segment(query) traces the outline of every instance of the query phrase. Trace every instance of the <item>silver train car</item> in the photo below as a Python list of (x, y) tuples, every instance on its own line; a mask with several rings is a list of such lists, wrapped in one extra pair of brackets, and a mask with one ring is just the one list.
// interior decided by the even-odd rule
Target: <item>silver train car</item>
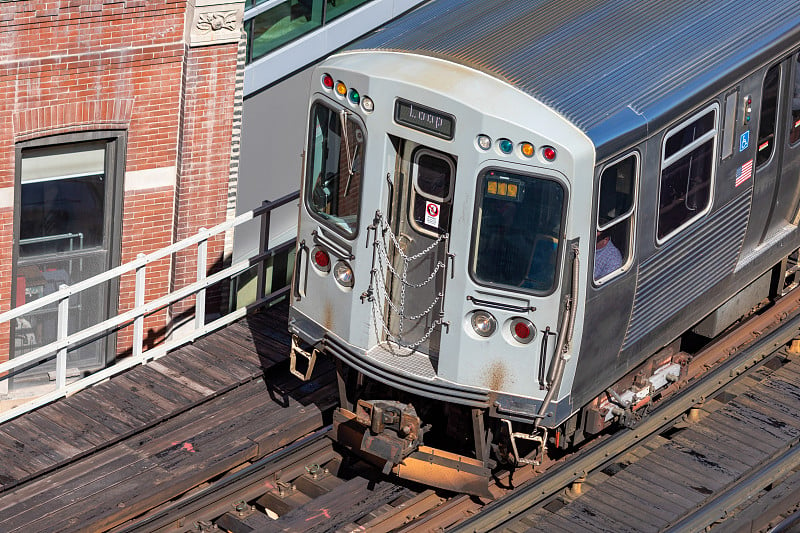
[(399, 476), (450, 489), (482, 494), (496, 464), (538, 461), (547, 449), (569, 447), (617, 422), (632, 423), (660, 390), (681, 379), (687, 355), (679, 349), (688, 332), (711, 338), (767, 297), (783, 290), (785, 274), (800, 245), (800, 13), (796, 0), (641, 1), (531, 0), (432, 0), (321, 63), (313, 72), (289, 328), (293, 336), (292, 371), (305, 380), (323, 353), (336, 361), (341, 403), (334, 420), (340, 440)]

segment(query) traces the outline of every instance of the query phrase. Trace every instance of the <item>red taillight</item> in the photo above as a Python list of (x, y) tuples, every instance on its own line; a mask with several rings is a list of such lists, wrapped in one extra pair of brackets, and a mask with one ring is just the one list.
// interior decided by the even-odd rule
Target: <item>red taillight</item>
[(330, 266), (330, 257), (325, 251), (321, 250), (317, 250), (314, 255), (314, 261), (320, 268), (325, 269)]
[(530, 321), (524, 318), (516, 318), (511, 321), (510, 328), (512, 337), (518, 342), (525, 344), (530, 343), (536, 335), (536, 328)]
[(545, 160), (550, 161), (554, 161), (556, 157), (556, 151), (554, 148), (550, 147), (544, 147), (542, 150), (542, 154)]
[(526, 339), (530, 336), (531, 330), (526, 324), (522, 322), (518, 322), (514, 327), (515, 335), (522, 340)]
[(324, 74), (322, 78), (322, 82), (323, 86), (327, 89), (332, 89), (334, 85), (334, 80), (330, 74)]

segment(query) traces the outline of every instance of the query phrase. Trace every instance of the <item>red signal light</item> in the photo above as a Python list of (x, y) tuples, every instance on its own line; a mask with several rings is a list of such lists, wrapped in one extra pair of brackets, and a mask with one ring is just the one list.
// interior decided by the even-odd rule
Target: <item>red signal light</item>
[(328, 255), (325, 251), (321, 250), (317, 250), (314, 256), (314, 260), (317, 265), (321, 268), (325, 269), (325, 268), (329, 267), (330, 263), (330, 259)]
[(322, 81), (323, 86), (327, 89), (333, 89), (334, 85), (334, 81), (333, 77), (329, 74), (325, 73), (327, 74), (323, 74)]
[(548, 161), (554, 161), (556, 157), (557, 154), (555, 149), (551, 147), (544, 147), (542, 150), (542, 154), (544, 158)]
[(519, 322), (515, 324), (514, 329), (516, 336), (522, 339), (527, 339), (530, 335), (531, 332), (529, 327), (523, 322)]
[(511, 334), (514, 340), (523, 344), (527, 344), (531, 342), (536, 335), (536, 327), (528, 320), (522, 317), (513, 319), (510, 325)]

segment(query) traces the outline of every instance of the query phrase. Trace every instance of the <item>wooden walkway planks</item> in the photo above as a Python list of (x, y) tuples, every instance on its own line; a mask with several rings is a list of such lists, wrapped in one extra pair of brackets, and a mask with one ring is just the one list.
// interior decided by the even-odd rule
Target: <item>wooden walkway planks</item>
[[(148, 365), (135, 367), (107, 381), (0, 425), (0, 494), (21, 483), (28, 481), (170, 419), (211, 399), (264, 376), (265, 372), (287, 360), (290, 342), (285, 327), (288, 304), (282, 303), (270, 309), (254, 313), (224, 329), (224, 335), (216, 332), (178, 349)], [(250, 329), (273, 326), (283, 321), (282, 331), (264, 334)], [(261, 338), (270, 339), (268, 348), (258, 342)]]
[[(148, 510), (150, 506), (180, 495), (188, 489), (223, 473), (246, 460), (254, 460), (322, 426), (322, 415), (314, 400), (319, 399), (324, 405), (337, 396), (333, 373), (322, 364), (317, 380), (304, 384), (296, 380), (278, 380), (279, 393), (263, 376), (288, 358), (288, 337), (285, 330), (264, 335), (247, 329), (285, 323), (286, 306), (241, 321), (223, 336), (212, 334), (166, 356), (151, 365), (137, 367), (109, 381), (0, 426), (0, 523), (0, 531), (69, 531), (102, 530), (116, 526)], [(269, 339), (269, 351), (258, 341), (263, 338)]]

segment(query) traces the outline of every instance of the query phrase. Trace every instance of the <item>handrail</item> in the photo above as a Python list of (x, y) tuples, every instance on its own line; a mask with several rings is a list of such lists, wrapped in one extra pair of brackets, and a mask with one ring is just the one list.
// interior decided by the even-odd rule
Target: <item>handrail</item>
[[(286, 287), (262, 296), (264, 284), (263, 279), (265, 261), (294, 247), (294, 239), (289, 239), (270, 248), (268, 231), (271, 212), (299, 198), (298, 190), (208, 229), (201, 228), (197, 234), (148, 254), (141, 254), (134, 260), (69, 286), (63, 285), (55, 292), (0, 314), (0, 325), (58, 302), (58, 337), (55, 341), (0, 364), (0, 382), (9, 378), (9, 371), (56, 355), (56, 389), (10, 410), (0, 413), (0, 423), (64, 396), (71, 394), (129, 368), (161, 357), (170, 350), (241, 318), (248, 312), (287, 293)], [(260, 290), (254, 303), (226, 314), (210, 323), (205, 323), (204, 302), (196, 303), (194, 328), (177, 339), (171, 339), (144, 352), (144, 317), (195, 294), (199, 300), (208, 287), (242, 273), (255, 265), (262, 265), (258, 273)], [(132, 272), (136, 274), (134, 289), (134, 308), (74, 333), (68, 334), (68, 297)], [(133, 340), (133, 355), (119, 360), (101, 370), (67, 385), (66, 380), (66, 358), (69, 348), (109, 335), (130, 324), (134, 325)], [(205, 264), (207, 239), (262, 216), (262, 229), (259, 252), (207, 277)], [(195, 282), (148, 302), (144, 301), (147, 265), (177, 252), (196, 245), (198, 252), (198, 276)]]

